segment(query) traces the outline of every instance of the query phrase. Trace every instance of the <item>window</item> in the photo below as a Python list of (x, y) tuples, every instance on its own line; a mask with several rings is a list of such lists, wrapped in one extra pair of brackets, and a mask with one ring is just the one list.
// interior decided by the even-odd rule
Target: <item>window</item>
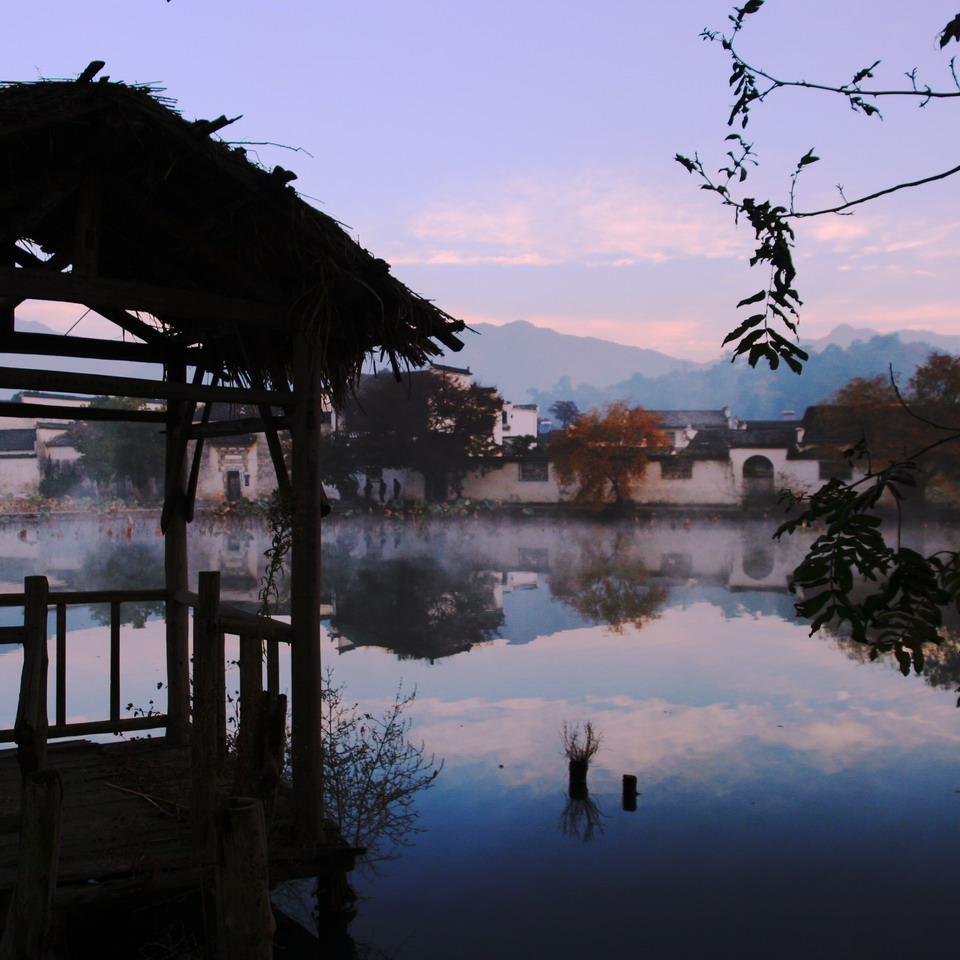
[(663, 479), (691, 479), (693, 470), (693, 461), (688, 459), (671, 458), (661, 461), (661, 475)]
[(519, 481), (525, 481), (542, 482), (548, 480), (548, 462), (541, 460), (521, 460), (519, 463)]

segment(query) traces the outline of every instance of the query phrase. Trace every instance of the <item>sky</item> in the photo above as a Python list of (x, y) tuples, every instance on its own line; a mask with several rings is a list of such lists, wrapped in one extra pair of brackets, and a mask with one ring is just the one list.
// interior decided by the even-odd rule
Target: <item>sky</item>
[[(725, 164), (730, 65), (719, 45), (699, 38), (703, 28), (724, 30), (733, 4), (719, 0), (506, 0), (35, 0), (5, 6), (0, 81), (75, 77), (92, 59), (104, 60), (110, 79), (161, 86), (187, 119), (242, 116), (219, 134), (227, 141), (249, 143), (250, 159), (295, 170), (300, 194), (339, 221), (409, 287), (470, 324), (524, 320), (565, 333), (595, 336), (695, 360), (719, 358), (723, 336), (737, 324), (736, 302), (763, 287), (766, 277), (747, 265), (751, 236), (672, 157), (698, 153), (711, 171)], [(843, 322), (887, 332), (907, 328), (960, 334), (960, 299), (950, 269), (960, 251), (959, 177), (884, 198), (849, 216), (804, 221), (796, 226), (802, 337), (818, 338)], [(830, 94), (787, 90), (755, 109), (746, 133), (761, 163), (747, 182), (748, 195), (784, 202), (795, 162), (812, 147), (821, 161), (806, 168), (796, 190), (798, 210), (835, 205), (840, 183), (848, 199), (946, 170), (960, 162), (955, 102), (886, 101), (883, 120), (858, 115)], [(937, 35), (956, 12), (954, 0), (927, 0), (921, 5), (883, 0), (768, 0), (737, 42), (745, 58), (780, 76), (838, 84), (880, 58), (875, 83), (884, 88), (901, 88), (911, 67), (934, 89), (956, 89), (948, 61), (960, 44), (939, 51)], [(65, 331), (83, 313), (69, 306), (33, 304), (19, 314)], [(87, 315), (73, 332), (94, 337), (109, 327)]]

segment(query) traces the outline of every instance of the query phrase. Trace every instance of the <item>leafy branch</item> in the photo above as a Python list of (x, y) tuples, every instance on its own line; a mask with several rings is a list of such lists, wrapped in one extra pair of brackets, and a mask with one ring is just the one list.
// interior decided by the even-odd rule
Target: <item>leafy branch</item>
[[(900, 509), (907, 488), (916, 485), (922, 458), (939, 446), (960, 440), (960, 433), (915, 413), (905, 401), (894, 381), (893, 388), (902, 407), (917, 420), (948, 433), (878, 471), (873, 469), (865, 439), (844, 452), (848, 462), (867, 459), (866, 475), (854, 483), (833, 479), (812, 494), (784, 492), (780, 498), (790, 508), (805, 503), (804, 510), (783, 523), (773, 535), (777, 538), (814, 525), (825, 524), (827, 529), (814, 542), (795, 571), (791, 589), (801, 595), (795, 607), (800, 616), (811, 619), (811, 635), (829, 622), (847, 623), (854, 641), (871, 645), (871, 659), (892, 650), (905, 676), (912, 666), (918, 674), (923, 670), (923, 645), (942, 642), (943, 613), (949, 606), (960, 610), (960, 551), (942, 551), (926, 557), (900, 544)], [(882, 519), (875, 512), (886, 497), (897, 507), (896, 546), (888, 544), (881, 530)], [(870, 590), (869, 583), (877, 584), (876, 589), (858, 598), (857, 591)]]
[[(718, 194), (722, 204), (733, 208), (735, 221), (745, 217), (755, 232), (756, 246), (749, 265), (768, 265), (770, 277), (764, 289), (738, 302), (737, 308), (763, 303), (763, 310), (749, 314), (722, 342), (736, 344), (732, 360), (744, 354), (752, 367), (764, 359), (772, 370), (783, 362), (797, 374), (809, 356), (795, 343), (801, 301), (794, 286), (796, 271), (793, 259), (794, 233), (790, 220), (846, 213), (849, 209), (891, 193), (944, 179), (960, 172), (960, 165), (933, 175), (894, 185), (852, 201), (846, 201), (833, 207), (809, 211), (795, 210), (796, 181), (803, 169), (820, 159), (810, 150), (799, 159), (790, 179), (788, 206), (749, 197), (734, 198), (733, 190), (747, 179), (750, 167), (757, 165), (752, 143), (748, 143), (736, 132), (725, 139), (738, 143), (737, 151), (728, 150), (729, 164), (719, 169), (715, 180), (696, 153), (692, 159), (677, 153), (675, 160), (703, 181), (700, 188)], [(865, 89), (863, 81), (873, 79), (880, 60), (855, 71), (850, 82), (836, 85), (784, 79), (751, 64), (735, 49), (734, 42), (749, 17), (762, 9), (765, 0), (749, 0), (727, 17), (734, 24), (728, 33), (704, 30), (700, 37), (720, 44), (732, 59), (732, 71), (728, 82), (736, 98), (726, 123), (746, 129), (753, 106), (766, 100), (775, 90), (791, 87), (828, 92), (844, 97), (855, 112), (883, 117), (873, 101), (881, 97), (919, 97), (921, 107), (933, 100), (960, 98), (960, 83), (952, 57), (949, 66), (956, 90), (939, 91), (917, 81), (917, 69), (907, 72), (910, 87), (895, 89)], [(940, 32), (940, 49), (953, 40), (960, 42), (960, 13)], [(788, 339), (773, 327), (782, 326), (795, 340)]]

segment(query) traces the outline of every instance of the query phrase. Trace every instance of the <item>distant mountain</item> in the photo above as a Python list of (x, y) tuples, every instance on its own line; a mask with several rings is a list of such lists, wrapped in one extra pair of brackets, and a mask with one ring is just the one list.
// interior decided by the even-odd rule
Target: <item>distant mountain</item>
[(461, 353), (446, 357), (448, 364), (470, 367), (479, 383), (497, 387), (505, 398), (518, 402), (536, 401), (544, 412), (556, 400), (574, 400), (582, 410), (621, 399), (653, 409), (718, 409), (728, 405), (739, 418), (778, 419), (790, 414), (801, 417), (806, 407), (822, 401), (853, 377), (886, 374), (891, 362), (904, 384), (933, 349), (960, 353), (960, 337), (910, 329), (884, 336), (869, 328), (840, 325), (824, 337), (803, 343), (812, 356), (799, 377), (788, 370), (753, 369), (743, 362), (693, 363), (655, 351), (619, 344), (598, 338), (567, 335), (520, 320), (503, 325), (475, 324), (479, 336), (465, 335), (466, 345)]
[(710, 365), (674, 358), (657, 351), (620, 344), (598, 338), (565, 334), (521, 320), (501, 325), (478, 323), (471, 326), (479, 335), (464, 332), (465, 346), (460, 353), (448, 356), (445, 362), (456, 366), (469, 367), (480, 384), (497, 387), (504, 397), (515, 402), (530, 402), (529, 390), (548, 390), (564, 377), (569, 377), (573, 385), (586, 384), (603, 389), (638, 373), (647, 377), (657, 377), (683, 370), (696, 370)]
[[(858, 341), (866, 343), (878, 336), (884, 336), (877, 331), (867, 327), (856, 327), (846, 324), (841, 324), (824, 337), (814, 340), (800, 342), (805, 349), (820, 352), (831, 344), (846, 349)], [(960, 335), (948, 335), (925, 330), (900, 330), (893, 334), (904, 344), (926, 344), (929, 348), (951, 353), (960, 353)]]
[(544, 411), (556, 400), (573, 400), (582, 410), (619, 400), (653, 409), (718, 409), (728, 405), (738, 418), (770, 420), (801, 417), (807, 407), (823, 401), (852, 378), (886, 375), (891, 363), (904, 384), (929, 355), (932, 346), (925, 343), (903, 343), (896, 334), (862, 340), (856, 339), (846, 348), (830, 342), (820, 352), (813, 351), (800, 376), (783, 367), (773, 372), (763, 365), (755, 369), (742, 362), (721, 361), (704, 369), (676, 371), (669, 375), (652, 378), (638, 374), (603, 389), (584, 384), (575, 387), (570, 381), (560, 381), (547, 391), (535, 391), (532, 395)]

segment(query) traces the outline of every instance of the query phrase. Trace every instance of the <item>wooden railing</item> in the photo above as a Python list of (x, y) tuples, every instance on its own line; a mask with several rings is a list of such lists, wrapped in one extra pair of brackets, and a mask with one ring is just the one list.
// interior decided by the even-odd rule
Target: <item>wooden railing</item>
[[(120, 677), (122, 605), (127, 603), (167, 601), (170, 595), (163, 589), (76, 591), (48, 591), (45, 577), (30, 577), (25, 582), (25, 593), (0, 595), (0, 607), (20, 607), (24, 609), (24, 626), (0, 627), (0, 643), (22, 643), (24, 647), (24, 670), (21, 686), (21, 701), (28, 682), (33, 685), (35, 698), (42, 696), (43, 719), (47, 739), (166, 728), (167, 713), (121, 717)], [(216, 650), (200, 650), (202, 661), (211, 663), (210, 691), (219, 686), (217, 717), (212, 721), (221, 741), (225, 736), (225, 709), (223, 697), (224, 662), (222, 636), (227, 634), (240, 636), (240, 661), (241, 701), (251, 703), (263, 688), (262, 676), (263, 648), (266, 644), (267, 680), (266, 691), (275, 697), (279, 689), (279, 669), (278, 642), (292, 642), (292, 627), (220, 602), (217, 595), (217, 612), (213, 632), (219, 639)], [(102, 720), (68, 722), (66, 717), (67, 689), (67, 606), (109, 604), (109, 718)], [(46, 727), (48, 618), (51, 607), (55, 616), (54, 640), (56, 655), (54, 678), (54, 722)], [(197, 611), (198, 594), (178, 590), (174, 597), (180, 603)], [(16, 728), (0, 729), (0, 743), (17, 742)], [(200, 574), (202, 583), (208, 577), (219, 595), (219, 577), (215, 574)], [(194, 628), (194, 652), (196, 658), (198, 638)]]

